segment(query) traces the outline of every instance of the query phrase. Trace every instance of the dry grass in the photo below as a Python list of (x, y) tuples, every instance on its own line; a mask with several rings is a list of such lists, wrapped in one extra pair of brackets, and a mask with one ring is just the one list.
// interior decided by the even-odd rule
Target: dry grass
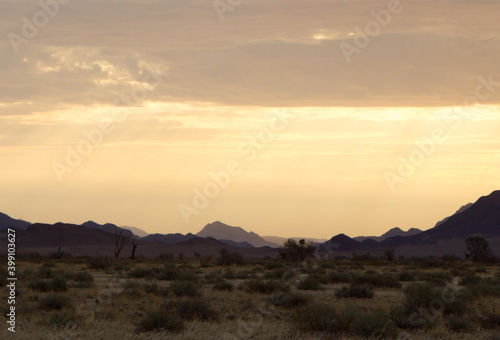
[[(315, 273), (304, 273), (298, 265), (286, 263), (276, 265), (270, 261), (261, 261), (233, 267), (228, 271), (226, 267), (201, 267), (199, 261), (189, 259), (170, 263), (169, 270), (179, 271), (178, 279), (167, 281), (158, 279), (157, 275), (165, 265), (163, 261), (142, 259), (135, 262), (126, 259), (101, 270), (89, 268), (84, 259), (74, 258), (57, 261), (51, 260), (48, 266), (42, 263), (22, 262), (18, 264), (19, 277), (18, 286), (16, 339), (194, 339), (377, 339), (369, 334), (379, 322), (391, 322), (389, 316), (392, 309), (405, 304), (405, 288), (412, 284), (422, 284), (422, 278), (430, 281), (448, 279), (450, 269), (426, 268), (409, 261), (397, 264), (384, 264), (376, 266), (358, 262), (354, 264), (344, 260), (314, 269)], [(408, 330), (394, 328), (398, 332), (408, 332), (411, 339), (459, 339), (498, 340), (496, 318), (500, 312), (500, 298), (489, 291), (487, 295), (476, 297), (468, 303), (466, 313), (461, 315), (436, 314), (431, 326), (424, 329)], [(360, 274), (397, 276), (401, 272), (410, 273), (420, 281), (401, 281), (402, 287), (375, 287), (373, 299), (337, 298), (335, 293), (346, 283), (321, 283), (321, 290), (298, 290), (296, 286), (307, 277), (329, 278), (331, 273), (338, 273), (358, 278)], [(315, 332), (294, 323), (296, 310), (312, 303), (321, 303), (333, 307), (337, 314), (350, 308), (355, 308), (362, 321), (355, 322), (341, 333)], [(184, 312), (176, 316), (181, 318), (185, 326), (179, 333), (157, 332), (137, 332), (140, 321), (151, 311), (169, 310), (176, 314), (179, 308), (171, 306), (183, 306)], [(57, 277), (67, 277), (67, 291), (57, 293), (65, 296), (69, 301), (60, 308), (46, 308), (43, 302), (52, 292), (43, 292), (29, 287), (30, 283), (41, 279), (40, 275), (48, 275), (47, 268)], [(271, 278), (290, 288), (290, 292), (249, 290), (247, 284), (256, 280)], [(172, 288), (189, 282), (198, 287), (198, 293), (192, 297), (173, 293)], [(186, 314), (185, 308), (207, 308), (217, 317), (200, 318), (196, 311)], [(233, 286), (233, 290), (221, 290), (214, 288), (218, 281), (217, 274)], [(495, 278), (498, 267), (488, 267), (480, 270), (479, 276)], [(297, 294), (297, 305), (293, 302), (285, 307), (280, 305), (280, 294), (289, 298)], [(78, 285), (78, 279), (89, 275), (81, 272), (90, 273), (95, 281), (90, 285)], [(457, 285), (462, 277), (453, 277), (447, 284), (464, 290), (468, 287)], [(4, 326), (0, 331), (0, 339), (13, 338)], [(458, 267), (469, 267), (474, 271), (476, 266), (459, 262)], [(199, 306), (201, 300), (205, 305)], [(199, 301), (194, 304), (188, 301)]]

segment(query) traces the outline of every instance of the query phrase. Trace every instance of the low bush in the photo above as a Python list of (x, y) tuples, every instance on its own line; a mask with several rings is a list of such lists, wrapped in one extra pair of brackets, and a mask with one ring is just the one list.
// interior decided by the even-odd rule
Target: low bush
[(200, 295), (199, 288), (200, 288), (198, 284), (194, 282), (190, 281), (174, 281), (170, 284), (170, 288), (174, 294), (174, 295), (179, 296), (195, 297)]
[(110, 269), (113, 265), (113, 261), (112, 259), (108, 257), (98, 256), (99, 257), (94, 257), (90, 258), (88, 262), (88, 266), (90, 269), (101, 270), (106, 270)]
[(366, 273), (360, 274), (353, 275), (351, 283), (356, 284), (368, 284), (377, 287), (397, 288), (401, 288), (401, 284), (395, 276), (390, 275), (386, 275), (375, 273)]
[(351, 327), (353, 333), (359, 336), (367, 338), (378, 338), (387, 339), (396, 337), (398, 333), (397, 327), (394, 324), (390, 318), (385, 311), (377, 310), (372, 312), (367, 313), (363, 313), (356, 318)]
[(75, 314), (76, 313), (65, 311), (56, 311), (51, 314), (48, 319), (48, 325), (51, 326), (59, 328), (68, 327), (69, 327), (76, 324), (77, 322), (77, 318)]
[(417, 273), (413, 271), (403, 271), (398, 274), (398, 280), (401, 281), (416, 281), (417, 279)]
[(47, 267), (46, 267), (43, 266), (38, 269), (38, 277), (43, 279), (52, 278), (54, 277), (54, 273), (53, 270)]
[(165, 297), (169, 295), (168, 291), (169, 290), (159, 285), (155, 282), (150, 283), (144, 284), (144, 289), (145, 293), (150, 294), (161, 296)]
[(305, 295), (298, 293), (277, 293), (270, 296), (270, 301), (273, 305), (281, 307), (288, 308), (288, 309), (302, 306), (306, 305), (311, 299), (311, 298)]
[(222, 272), (220, 270), (216, 270), (205, 274), (203, 278), (204, 278), (207, 283), (212, 284), (213, 284), (222, 280), (223, 280)]
[(242, 255), (238, 253), (234, 252), (230, 253), (222, 253), (220, 257), (217, 260), (218, 265), (226, 266), (239, 265), (243, 265), (245, 261)]
[(319, 281), (316, 279), (312, 277), (308, 277), (298, 282), (297, 287), (298, 289), (303, 290), (321, 290), (323, 289)]
[(214, 259), (210, 256), (203, 256), (199, 258), (200, 263), (200, 267), (205, 268), (203, 267), (208, 267), (212, 266), (213, 260)]
[(207, 303), (201, 300), (190, 300), (186, 301), (183, 301), (179, 303), (177, 308), (178, 314), (182, 319), (192, 321), (190, 320), (209, 321), (217, 321), (219, 317), (218, 313)]
[(337, 289), (335, 295), (339, 298), (373, 298), (374, 294), (374, 291), (373, 286), (369, 285), (352, 285), (350, 286), (344, 286), (340, 289)]
[(487, 309), (483, 309), (477, 317), (478, 321), (481, 326), (482, 327), (488, 329), (499, 329), (500, 327), (500, 313), (496, 311), (496, 306), (491, 307), (489, 305)]
[(344, 272), (331, 272), (329, 275), (330, 282), (335, 283), (350, 283), (352, 279), (352, 275), (348, 273)]
[(279, 281), (273, 280), (268, 280), (252, 279), (254, 280), (249, 280), (244, 283), (242, 287), (244, 291), (252, 293), (257, 293), (270, 294), (278, 291), (287, 292), (291, 289), (289, 286)]
[(270, 271), (266, 271), (264, 274), (264, 279), (282, 279), (282, 278), (287, 271), (287, 268), (283, 267), (281, 267)]
[(53, 291), (58, 292), (62, 292), (67, 291), (67, 281), (65, 277), (59, 276), (55, 276), (51, 281), (51, 286)]
[(500, 284), (495, 280), (491, 278), (483, 278), (479, 283), (467, 286), (468, 291), (474, 296), (477, 297), (489, 296), (500, 297)]
[(337, 325), (336, 321), (337, 317), (334, 307), (323, 303), (310, 303), (310, 304), (297, 308), (292, 317), (292, 321), (298, 329), (307, 332), (313, 331), (314, 332), (318, 332), (333, 333), (337, 331), (336, 327)]
[(280, 262), (274, 261), (269, 261), (264, 264), (264, 269), (268, 270), (279, 269), (284, 267), (284, 264)]
[(473, 332), (475, 328), (474, 324), (469, 320), (464, 318), (453, 316), (455, 317), (452, 317), (446, 321), (446, 327), (451, 331), (456, 333), (467, 332)]
[(422, 281), (426, 281), (433, 284), (435, 286), (440, 286), (444, 287), (448, 283), (452, 281), (453, 277), (453, 276), (450, 272), (446, 271), (437, 271), (433, 272), (420, 272), (419, 275), (418, 280)]
[(157, 276), (159, 280), (172, 281), (178, 279), (180, 276), (180, 270), (176, 267), (173, 265), (166, 265), (159, 271), (158, 276)]
[(68, 296), (67, 296), (63, 294), (53, 293), (46, 296), (41, 299), (39, 305), (41, 309), (46, 310), (61, 310), (64, 308), (70, 307), (71, 306), (71, 302)]
[(227, 281), (223, 279), (220, 280), (215, 283), (213, 288), (216, 290), (221, 291), (231, 291), (235, 288), (234, 287), (233, 283)]
[(136, 267), (127, 273), (128, 276), (134, 278), (152, 278), (156, 276), (159, 271), (160, 270), (156, 268)]
[(464, 275), (459, 282), (460, 285), (466, 285), (464, 286), (479, 284), (477, 283), (481, 282), (481, 277), (474, 273), (468, 273)]
[(41, 292), (49, 292), (52, 288), (50, 283), (49, 282), (49, 281), (41, 279), (36, 280), (28, 284), (28, 287), (33, 290)]
[(178, 333), (185, 329), (185, 322), (177, 315), (171, 312), (163, 310), (155, 310), (153, 311), (148, 311), (139, 322), (138, 326), (136, 328), (136, 332), (140, 333), (145, 332), (165, 332)]
[(92, 274), (86, 271), (81, 271), (77, 272), (70, 273), (66, 276), (71, 280), (72, 280), (76, 282), (76, 287), (79, 288), (89, 288), (93, 286), (94, 282), (94, 278)]

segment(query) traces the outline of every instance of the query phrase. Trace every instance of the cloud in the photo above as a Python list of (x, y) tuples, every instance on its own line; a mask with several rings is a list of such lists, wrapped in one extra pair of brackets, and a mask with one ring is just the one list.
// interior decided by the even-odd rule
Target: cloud
[[(145, 64), (155, 66), (162, 72), (170, 71), (169, 76), (150, 95), (149, 100), (169, 102), (196, 101), (215, 102), (228, 105), (293, 106), (449, 106), (458, 104), (474, 90), (480, 76), (492, 75), (499, 80), (496, 63), (500, 56), (500, 29), (495, 14), (500, 6), (497, 2), (441, 1), (422, 1), (402, 2), (403, 9), (359, 55), (354, 55), (352, 64), (347, 63), (339, 47), (340, 43), (353, 43), (355, 27), (361, 28), (373, 18), (369, 11), (379, 11), (388, 7), (386, 1), (336, 1), (318, 0), (305, 3), (301, 1), (260, 1), (244, 2), (226, 15), (226, 19), (221, 23), (210, 1), (73, 1), (61, 8), (60, 13), (27, 44), (21, 47), (20, 56), (13, 53), (6, 38), (1, 42), (2, 58), (0, 69), (0, 103), (38, 102), (44, 105), (114, 103), (117, 95), (140, 83)], [(37, 4), (22, 2), (18, 4), (7, 3), (0, 25), (3, 36), (10, 32), (20, 32), (22, 26), (21, 17), (28, 17), (40, 9)], [(500, 91), (496, 91), (485, 103), (500, 103)], [(27, 104), (25, 114), (33, 109)]]

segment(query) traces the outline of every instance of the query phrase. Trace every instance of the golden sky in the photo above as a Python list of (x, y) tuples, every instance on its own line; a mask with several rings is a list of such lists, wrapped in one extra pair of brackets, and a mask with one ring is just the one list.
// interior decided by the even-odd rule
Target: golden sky
[[(45, 9), (36, 1), (0, 1), (0, 211), (28, 221), (81, 223), (88, 220), (135, 226), (152, 233), (197, 232), (206, 224), (217, 220), (265, 235), (331, 237), (341, 232), (351, 236), (380, 234), (393, 227), (426, 229), (467, 203), (498, 188), (500, 164), (500, 43), (500, 2), (491, 0), (350, 1), (326, 0), (303, 1), (253, 0), (215, 8), (212, 1), (190, 0), (63, 1), (45, 0)], [(346, 46), (353, 52), (346, 57)]]

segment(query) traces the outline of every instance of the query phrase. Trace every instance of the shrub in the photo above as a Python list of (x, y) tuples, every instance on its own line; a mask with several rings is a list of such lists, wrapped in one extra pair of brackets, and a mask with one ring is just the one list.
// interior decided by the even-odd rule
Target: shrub
[(427, 308), (434, 299), (440, 299), (440, 290), (434, 286), (428, 283), (414, 283), (416, 284), (411, 284), (404, 289), (405, 297), (405, 306), (409, 309), (417, 309), (421, 307)]
[(75, 314), (65, 311), (60, 311), (56, 312), (53, 312), (48, 319), (48, 323), (50, 326), (59, 327), (57, 328), (67, 327), (76, 323), (77, 319)]
[(422, 323), (423, 319), (415, 312), (410, 313), (406, 307), (402, 306), (396, 306), (391, 309), (389, 314), (391, 319), (398, 328), (410, 330), (414, 329), (423, 328), (430, 326), (427, 321), (423, 322)]
[(128, 272), (128, 276), (134, 278), (143, 278), (150, 277), (150, 278), (155, 276), (155, 271), (150, 268), (141, 267), (137, 267), (132, 270)]
[(316, 280), (321, 284), (326, 284), (330, 283), (330, 279), (328, 275), (325, 273), (321, 273), (318, 271), (319, 272), (311, 273), (309, 274), (309, 278), (315, 279)]
[(500, 314), (496, 312), (496, 308), (494, 306), (492, 309), (484, 310), (478, 317), (479, 324), (484, 328), (495, 329), (499, 328), (500, 326)]
[(201, 300), (187, 300), (179, 303), (178, 308), (178, 313), (181, 318), (187, 320), (194, 320), (194, 319), (202, 321), (216, 321), (219, 317), (217, 312), (211, 308), (209, 304)]
[(460, 285), (473, 285), (477, 284), (481, 281), (481, 277), (479, 276), (474, 273), (466, 273), (459, 282)]
[(155, 311), (148, 311), (143, 317), (140, 321), (136, 329), (136, 332), (155, 332), (162, 331), (166, 332), (179, 333), (185, 328), (185, 324), (183, 320), (178, 316), (170, 312), (167, 312), (163, 310), (157, 310)]
[(236, 277), (236, 273), (230, 268), (226, 268), (224, 271), (223, 278), (228, 279), (235, 279)]
[(197, 274), (191, 271), (187, 271), (183, 270), (184, 271), (179, 271), (176, 280), (183, 281), (199, 282), (200, 278)]
[(112, 259), (108, 257), (99, 256), (97, 257), (93, 257), (89, 259), (88, 266), (89, 268), (97, 270), (107, 270), (111, 268), (113, 264), (113, 260)]
[(256, 266), (255, 264), (255, 268), (254, 266), (251, 271), (253, 272), (251, 273), (258, 273), (263, 271), (264, 269), (264, 267), (262, 265), (258, 264)]
[(373, 298), (374, 294), (374, 291), (373, 286), (367, 285), (352, 285), (350, 286), (344, 286), (340, 289), (337, 289), (335, 295), (339, 298)]
[(395, 276), (390, 275), (386, 275), (375, 273), (366, 273), (354, 275), (351, 282), (354, 284), (369, 284), (375, 287), (401, 288), (401, 284)]
[(311, 300), (308, 296), (298, 293), (277, 293), (270, 296), (270, 301), (273, 305), (282, 307), (287, 308), (293, 308), (303, 306), (307, 304)]
[(332, 333), (336, 331), (336, 313), (334, 307), (323, 303), (311, 303), (305, 306), (297, 308), (292, 318), (295, 325), (300, 330), (308, 332), (310, 331)]
[(419, 279), (423, 281), (426, 281), (435, 285), (440, 286), (446, 286), (446, 284), (452, 281), (453, 277), (453, 275), (449, 272), (442, 271), (438, 272), (420, 272), (419, 275)]
[(387, 339), (388, 338), (393, 338), (398, 334), (397, 329), (392, 321), (386, 313), (382, 311), (374, 311), (369, 313), (364, 313), (357, 317), (352, 326), (352, 331), (357, 335), (368, 338), (368, 337), (381, 338)]
[(470, 332), (474, 331), (474, 325), (470, 320), (458, 317), (452, 317), (446, 322), (446, 326), (450, 331), (455, 332)]
[(126, 294), (137, 294), (140, 286), (139, 285), (139, 284), (135, 282), (130, 280), (125, 280), (127, 281), (122, 282), (123, 292)]
[(470, 292), (472, 295), (477, 297), (484, 296), (496, 296), (496, 297), (500, 296), (500, 283), (499, 283), (494, 280), (490, 278), (483, 278), (479, 283), (474, 285), (470, 285), (467, 287)]
[(335, 283), (350, 283), (352, 279), (352, 278), (351, 274), (343, 272), (331, 272), (329, 276), (330, 282)]
[(317, 279), (310, 277), (308, 277), (302, 280), (297, 284), (297, 288), (301, 290), (321, 290), (322, 288), (319, 281)]
[(236, 279), (244, 280), (248, 279), (251, 275), (254, 277), (256, 276), (249, 273), (251, 272), (247, 271), (241, 271), (236, 273)]
[(200, 266), (203, 267), (210, 267), (212, 265), (213, 259), (211, 256), (203, 256), (199, 258), (200, 263)]
[(265, 281), (257, 279), (253, 279), (255, 280), (250, 280), (245, 282), (243, 286), (244, 290), (251, 293), (258, 293), (269, 294), (273, 293), (277, 291), (288, 292), (290, 287), (279, 281), (273, 280), (267, 280)]
[(54, 273), (50, 268), (42, 266), (38, 270), (38, 277), (41, 278), (45, 279), (54, 277)]
[(398, 274), (398, 280), (401, 281), (416, 281), (417, 277), (416, 273), (415, 272), (403, 271)]
[(281, 279), (286, 272), (287, 272), (287, 268), (283, 267), (281, 267), (270, 271), (266, 271), (264, 274), (264, 278), (267, 279)]
[(336, 265), (333, 261), (329, 260), (325, 260), (320, 263), (320, 268), (327, 269), (336, 269), (337, 266)]
[(88, 288), (92, 287), (94, 282), (94, 278), (92, 274), (88, 272), (84, 271), (79, 271), (81, 272), (76, 272), (71, 274), (70, 279), (71, 279), (76, 282), (77, 282), (77, 287), (80, 288)]
[(199, 290), (199, 286), (197, 283), (190, 281), (175, 281), (170, 284), (170, 288), (175, 295), (178, 296), (183, 296), (192, 297), (199, 296), (200, 294)]
[[(440, 288), (428, 283), (422, 284), (413, 284), (408, 286), (405, 290), (405, 296), (404, 315), (411, 315), (417, 312), (418, 319), (422, 321), (416, 323), (428, 323), (423, 321), (422, 309), (426, 311), (431, 315), (437, 311), (441, 311), (446, 315), (464, 315), (470, 307), (471, 299), (471, 294), (466, 291), (455, 292), (450, 288)], [(434, 318), (429, 319), (432, 322)]]
[(178, 279), (180, 276), (180, 270), (176, 267), (173, 265), (166, 265), (161, 269), (158, 274), (158, 279), (161, 280), (170, 281)]
[(46, 280), (39, 279), (30, 283), (29, 283), (28, 287), (33, 290), (43, 292), (49, 292), (51, 289), (52, 288), (50, 284), (47, 280)]
[(231, 291), (234, 289), (234, 285), (230, 282), (227, 281), (223, 279), (222, 279), (214, 284), (214, 289), (220, 291)]
[(71, 306), (71, 302), (69, 298), (65, 295), (56, 293), (53, 293), (46, 296), (40, 300), (40, 304), (39, 305), (41, 309), (46, 310), (60, 310), (64, 308), (69, 307)]
[(151, 283), (149, 283), (144, 285), (144, 289), (145, 293), (150, 294), (152, 294), (162, 296), (168, 296), (168, 290), (165, 288), (160, 286), (155, 282)]
[(51, 280), (51, 284), (52, 290), (56, 292), (60, 292), (67, 291), (67, 281), (65, 277), (60, 276), (56, 276)]
[(204, 278), (207, 282), (212, 284), (220, 281), (223, 280), (222, 273), (220, 270), (214, 270), (216, 271), (212, 271), (204, 275)]
[(238, 253), (235, 252), (231, 253), (227, 253), (221, 252), (221, 257), (217, 259), (217, 264), (226, 266), (233, 265), (240, 265), (244, 264), (244, 259), (242, 255)]

